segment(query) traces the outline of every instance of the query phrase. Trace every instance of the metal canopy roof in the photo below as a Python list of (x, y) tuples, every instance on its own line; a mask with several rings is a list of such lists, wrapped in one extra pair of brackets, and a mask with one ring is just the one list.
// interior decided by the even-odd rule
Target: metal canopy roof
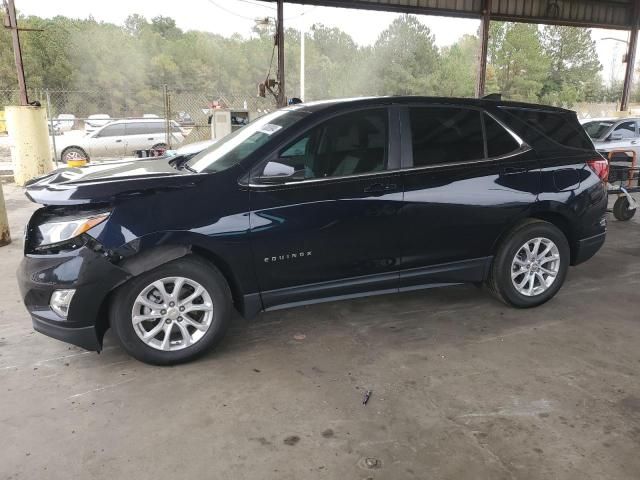
[[(635, 0), (491, 0), (490, 5), (490, 16), (492, 20), (498, 20), (550, 24), (554, 24), (630, 30), (633, 26)], [(482, 17), (485, 0), (349, 0), (345, 1), (331, 0), (284, 0), (288, 3), (294, 3), (346, 8), (366, 9), (470, 18), (478, 18)]]

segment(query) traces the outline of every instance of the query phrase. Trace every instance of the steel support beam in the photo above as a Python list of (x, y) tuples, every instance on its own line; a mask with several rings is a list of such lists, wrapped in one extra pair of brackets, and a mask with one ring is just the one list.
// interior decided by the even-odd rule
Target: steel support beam
[(620, 105), (620, 111), (624, 112), (628, 110), (629, 100), (633, 82), (633, 78), (635, 67), (635, 62), (637, 46), (638, 30), (638, 25), (640, 21), (640, 0), (634, 0), (633, 11), (633, 23), (628, 44), (628, 51), (626, 57), (626, 67), (622, 95)]
[[(626, 30), (630, 29), (632, 20), (631, 15), (633, 0), (498, 0), (493, 2), (491, 16), (493, 21), (508, 21), (540, 24), (563, 25), (590, 28), (600, 28)], [(482, 17), (483, 4), (482, 0), (287, 0), (289, 3), (359, 9), (467, 18), (478, 18)], [(276, 0), (264, 0), (275, 2)]]
[(480, 46), (478, 67), (476, 89), (475, 93), (477, 98), (481, 98), (485, 94), (486, 76), (489, 32), (491, 17), (491, 0), (483, 0), (483, 7), (480, 28)]

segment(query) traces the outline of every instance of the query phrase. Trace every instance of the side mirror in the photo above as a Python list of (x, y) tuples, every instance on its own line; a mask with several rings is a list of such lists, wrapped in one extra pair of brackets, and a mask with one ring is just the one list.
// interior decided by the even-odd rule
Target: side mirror
[(277, 185), (286, 183), (290, 182), (301, 181), (305, 179), (305, 170), (298, 170), (288, 175), (264, 175), (255, 177), (254, 181), (259, 184), (272, 185)]
[(623, 140), (623, 136), (622, 132), (617, 132), (613, 131), (609, 136), (608, 140), (611, 141), (619, 141)]

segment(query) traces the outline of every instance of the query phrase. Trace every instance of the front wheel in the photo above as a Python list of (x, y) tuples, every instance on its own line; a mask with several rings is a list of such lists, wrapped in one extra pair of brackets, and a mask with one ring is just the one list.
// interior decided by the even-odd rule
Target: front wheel
[(564, 233), (552, 224), (541, 220), (529, 220), (515, 228), (502, 243), (494, 260), (487, 283), (490, 290), (503, 302), (518, 308), (527, 308), (540, 305), (548, 301), (558, 292), (565, 280), (570, 260), (570, 249)]
[(232, 311), (230, 290), (222, 274), (212, 265), (195, 257), (185, 257), (168, 263), (134, 278), (118, 289), (113, 299), (110, 314), (111, 326), (124, 349), (132, 356), (146, 363), (158, 365), (170, 365), (189, 361), (204, 353), (222, 339), (227, 329)]

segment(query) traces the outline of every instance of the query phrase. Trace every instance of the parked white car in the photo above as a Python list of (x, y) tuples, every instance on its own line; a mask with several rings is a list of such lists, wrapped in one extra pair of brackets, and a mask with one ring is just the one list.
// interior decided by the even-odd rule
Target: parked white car
[(59, 114), (54, 120), (54, 129), (61, 131), (68, 131), (72, 130), (75, 124), (76, 120), (75, 115), (71, 114)]
[[(114, 121), (92, 132), (80, 137), (68, 135), (56, 139), (56, 144), (59, 160), (64, 161), (78, 159), (120, 158), (135, 155), (136, 150), (164, 149), (168, 147), (166, 141), (166, 123), (164, 119), (124, 119)], [(181, 145), (184, 139), (184, 135), (180, 127), (175, 121), (171, 121), (171, 146)]]
[(89, 116), (84, 120), (85, 128), (85, 132), (92, 132), (99, 128), (104, 126), (112, 121), (111, 117), (107, 114), (94, 114)]
[(591, 138), (597, 151), (606, 154), (614, 150), (630, 150), (636, 152), (636, 155), (640, 156), (640, 134), (639, 130), (640, 118), (602, 118), (583, 121), (582, 124), (586, 132)]

